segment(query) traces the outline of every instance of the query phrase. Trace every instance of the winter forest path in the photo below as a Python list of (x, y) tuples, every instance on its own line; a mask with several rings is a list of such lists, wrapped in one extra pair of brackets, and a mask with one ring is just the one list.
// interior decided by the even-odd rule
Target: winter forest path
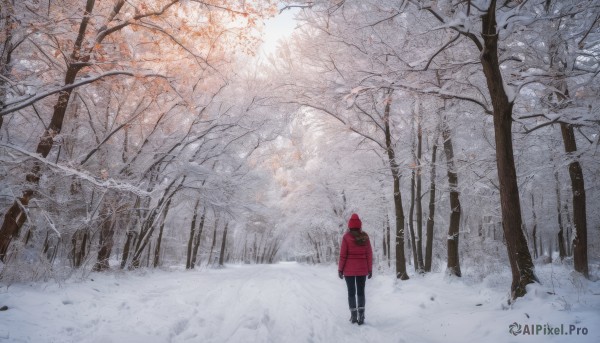
[(378, 275), (367, 282), (366, 324), (359, 327), (348, 322), (349, 314), (346, 297), (345, 283), (337, 277), (335, 266), (307, 266), (294, 263), (282, 263), (274, 265), (227, 266), (223, 269), (191, 271), (142, 271), (136, 275), (116, 273), (92, 274), (84, 281), (69, 281), (61, 285), (51, 282), (44, 284), (14, 285), (0, 289), (0, 305), (6, 304), (10, 309), (0, 313), (0, 342), (208, 342), (411, 342), (466, 342), (470, 341), (509, 342), (523, 342), (562, 341), (542, 336), (514, 337), (508, 333), (508, 325), (513, 322), (568, 323), (575, 320), (592, 330), (587, 337), (570, 337), (570, 342), (597, 342), (600, 335), (593, 324), (600, 318), (598, 303), (580, 309), (574, 305), (570, 312), (564, 311), (548, 316), (548, 308), (553, 306), (551, 299), (534, 298), (511, 310), (502, 310), (506, 294), (482, 285), (469, 286), (462, 280), (446, 280), (439, 273), (398, 283), (389, 275)]

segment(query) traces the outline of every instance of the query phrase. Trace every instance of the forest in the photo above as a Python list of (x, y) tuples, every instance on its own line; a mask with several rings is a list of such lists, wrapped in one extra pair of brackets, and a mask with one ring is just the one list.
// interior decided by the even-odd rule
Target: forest
[[(376, 271), (400, 282), (432, 272), (458, 278), (466, 274), (481, 280), (499, 270), (509, 270), (504, 286), (510, 303), (527, 294), (528, 285), (539, 282), (536, 266), (560, 265), (588, 279), (598, 277), (600, 263), (600, 2), (593, 0), (365, 0), (263, 1), (187, 0), (1, 0), (0, 7), (0, 285), (58, 280), (104, 272), (180, 268), (208, 270), (231, 264), (272, 264), (284, 260), (325, 266), (337, 262), (341, 237), (352, 212), (360, 214), (373, 246)], [(260, 50), (268, 19), (293, 13), (293, 32), (268, 53)]]

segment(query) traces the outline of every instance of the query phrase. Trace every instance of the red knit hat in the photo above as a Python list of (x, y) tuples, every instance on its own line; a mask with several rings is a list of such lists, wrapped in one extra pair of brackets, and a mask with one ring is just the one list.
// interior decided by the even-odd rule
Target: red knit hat
[(362, 224), (360, 219), (358, 215), (355, 213), (353, 213), (348, 223), (348, 228), (351, 229), (360, 229), (362, 228)]

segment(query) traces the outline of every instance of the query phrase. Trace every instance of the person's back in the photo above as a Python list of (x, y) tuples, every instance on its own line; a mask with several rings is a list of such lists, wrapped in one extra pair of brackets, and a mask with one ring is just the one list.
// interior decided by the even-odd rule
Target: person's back
[[(343, 270), (345, 276), (361, 276), (368, 275), (372, 261), (371, 260), (371, 249), (368, 236), (365, 232), (360, 231), (349, 230), (344, 235), (342, 239), (342, 247), (346, 246), (346, 251), (341, 251), (340, 258), (340, 270)], [(362, 242), (357, 242), (358, 240)]]
[(353, 323), (363, 324), (364, 320), (365, 304), (366, 300), (364, 290), (367, 277), (370, 279), (372, 275), (372, 250), (368, 235), (362, 231), (362, 223), (357, 214), (352, 214), (348, 224), (349, 230), (343, 235), (340, 250), (340, 255), (338, 269), (338, 274), (340, 278), (345, 278), (348, 290), (348, 298), (351, 315), (350, 321)]

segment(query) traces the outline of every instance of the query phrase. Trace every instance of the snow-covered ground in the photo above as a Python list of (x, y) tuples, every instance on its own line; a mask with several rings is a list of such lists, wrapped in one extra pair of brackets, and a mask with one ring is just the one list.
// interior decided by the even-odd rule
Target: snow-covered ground
[[(54, 282), (44, 283), (5, 285), (0, 289), (0, 307), (7, 305), (9, 310), (0, 312), (0, 342), (317, 342), (600, 342), (600, 281), (593, 282), (580, 279), (566, 268), (549, 265), (536, 269), (544, 285), (533, 286), (526, 298), (518, 300), (511, 308), (507, 306), (508, 273), (494, 273), (481, 282), (471, 282), (468, 276), (461, 279), (447, 279), (440, 273), (412, 277), (410, 281), (398, 282), (390, 275), (377, 275), (367, 282), (366, 325), (350, 325), (344, 282), (337, 278), (336, 266), (309, 266), (293, 263), (280, 263), (275, 265), (230, 265), (223, 269), (191, 271), (152, 271), (144, 272), (91, 274), (84, 280), (70, 280), (60, 284)], [(571, 325), (581, 330), (579, 335), (527, 335), (522, 334), (531, 324), (558, 327), (568, 332)], [(509, 326), (514, 323), (521, 326), (521, 333), (515, 336), (509, 333)]]

